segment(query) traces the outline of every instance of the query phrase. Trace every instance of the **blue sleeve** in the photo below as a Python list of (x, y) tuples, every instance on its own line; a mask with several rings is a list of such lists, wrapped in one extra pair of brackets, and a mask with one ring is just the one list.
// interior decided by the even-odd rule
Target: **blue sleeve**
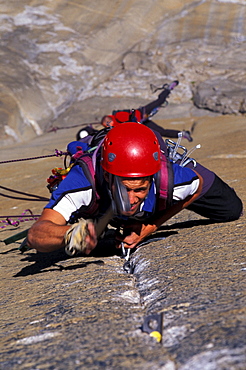
[(175, 186), (192, 183), (191, 182), (196, 178), (197, 180), (197, 174), (191, 169), (187, 167), (182, 167), (179, 165), (175, 163), (171, 166), (173, 167), (174, 177), (174, 186)]
[(200, 181), (197, 175), (194, 171), (189, 168), (185, 167), (182, 167), (177, 164), (173, 164), (174, 179), (173, 194), (173, 200), (178, 201), (186, 199), (189, 196), (193, 195), (197, 190), (199, 186)]
[(76, 211), (82, 206), (88, 206), (92, 199), (92, 188), (91, 184), (86, 177), (83, 172), (82, 168), (78, 165), (75, 165), (70, 171), (64, 180), (60, 183), (58, 187), (52, 194), (51, 198), (49, 202), (45, 207), (46, 208), (54, 209), (58, 212), (67, 220), (69, 220), (71, 214)]

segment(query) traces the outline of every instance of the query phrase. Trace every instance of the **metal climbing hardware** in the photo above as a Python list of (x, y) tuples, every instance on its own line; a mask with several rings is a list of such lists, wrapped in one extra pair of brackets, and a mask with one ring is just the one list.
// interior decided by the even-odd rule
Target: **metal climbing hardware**
[(152, 337), (156, 339), (156, 341), (160, 343), (162, 340), (162, 335), (163, 317), (163, 313), (158, 313), (160, 314), (153, 314), (146, 317), (145, 316), (144, 322), (142, 327), (142, 331), (147, 333)]
[(125, 248), (124, 249), (124, 244), (125, 243), (121, 242), (122, 254), (122, 258), (126, 259), (125, 260), (123, 267), (123, 270), (128, 273), (131, 274), (134, 272), (134, 267), (135, 267), (132, 261), (130, 261), (130, 248), (127, 249), (127, 252)]
[(166, 139), (165, 142), (167, 147), (169, 160), (170, 159), (173, 163), (179, 162), (180, 167), (186, 167), (188, 163), (193, 162), (193, 166), (196, 167), (197, 162), (194, 158), (190, 158), (191, 153), (195, 150), (201, 148), (201, 147), (200, 143), (193, 147), (189, 150), (185, 147), (179, 144), (182, 138), (182, 134), (181, 131), (178, 139), (177, 142), (175, 142), (169, 139)]
[(60, 182), (65, 178), (72, 167), (73, 166), (73, 162), (70, 166), (64, 169), (63, 168), (59, 168), (57, 167), (51, 170), (52, 174), (47, 180), (48, 184), (47, 187), (51, 193), (55, 190), (56, 190)]

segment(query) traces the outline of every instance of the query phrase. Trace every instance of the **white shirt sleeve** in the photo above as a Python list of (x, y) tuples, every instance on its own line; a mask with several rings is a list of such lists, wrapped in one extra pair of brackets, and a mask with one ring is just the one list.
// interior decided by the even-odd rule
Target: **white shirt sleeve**
[(194, 194), (197, 190), (199, 185), (199, 178), (195, 179), (190, 183), (188, 184), (183, 184), (175, 186), (174, 185), (173, 196), (173, 200), (174, 200), (178, 201), (183, 200), (187, 197)]
[(79, 209), (82, 205), (88, 206), (90, 203), (92, 199), (92, 189), (87, 189), (89, 190), (81, 190), (79, 191), (66, 194), (53, 208), (54, 210), (58, 212), (64, 217), (66, 221), (68, 221), (72, 213)]

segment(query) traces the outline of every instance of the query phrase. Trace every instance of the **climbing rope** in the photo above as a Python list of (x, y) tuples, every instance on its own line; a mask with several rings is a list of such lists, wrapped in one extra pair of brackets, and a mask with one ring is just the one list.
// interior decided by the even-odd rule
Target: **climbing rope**
[[(2, 220), (0, 220), (0, 224), (1, 223), (5, 224), (2, 226), (0, 226), (0, 229), (6, 228), (8, 226), (12, 226), (16, 227), (19, 226), (20, 222), (36, 220), (41, 216), (39, 215), (34, 215), (30, 209), (26, 209), (21, 215), (1, 216), (0, 215), (0, 219), (4, 219)], [(28, 214), (30, 214), (29, 216), (28, 218)], [(15, 219), (17, 220), (12, 220)]]
[[(8, 226), (13, 226), (15, 227), (19, 226), (20, 222), (35, 220), (36, 220), (41, 216), (39, 215), (34, 215), (30, 209), (26, 209), (21, 215), (1, 216), (0, 217), (0, 223), (4, 224), (1, 227), (0, 225), (0, 229), (6, 228)], [(43, 158), (52, 157), (54, 156), (59, 157), (65, 155), (65, 156), (69, 153), (55, 149), (55, 153), (53, 154), (41, 156), (31, 157), (19, 159), (8, 160), (4, 161), (0, 161), (0, 164), (3, 164), (17, 162), (31, 160), (39, 159)], [(35, 196), (35, 197), (40, 198), (42, 197)], [(28, 216), (29, 213), (29, 218)]]
[(98, 122), (94, 122), (81, 124), (72, 125), (63, 127), (56, 127), (58, 126), (53, 127), (49, 130), (47, 131), (48, 133), (52, 132), (56, 132), (58, 130), (65, 129), (69, 129), (71, 128), (82, 127), (80, 128), (85, 127), (90, 125), (99, 124), (100, 124), (99, 120)]
[(17, 162), (31, 160), (46, 158), (55, 156), (57, 157), (69, 154), (66, 152), (60, 151), (56, 149), (55, 148), (55, 153), (53, 154), (41, 156), (31, 157), (19, 159), (8, 160), (4, 161), (0, 161), (0, 164), (3, 164)]

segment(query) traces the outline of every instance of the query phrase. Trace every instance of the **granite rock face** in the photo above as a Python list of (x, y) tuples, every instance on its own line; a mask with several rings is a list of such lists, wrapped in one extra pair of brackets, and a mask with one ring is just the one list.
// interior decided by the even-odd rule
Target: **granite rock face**
[[(91, 256), (79, 256), (71, 258), (62, 250), (50, 253), (37, 253), (34, 249), (21, 254), (19, 250), (21, 240), (5, 245), (4, 240), (31, 227), (34, 221), (29, 212), (16, 228), (1, 217), (0, 224), (0, 262), (1, 302), (0, 319), (1, 325), (0, 368), (15, 370), (41, 369), (144, 370), (245, 370), (246, 356), (245, 322), (246, 318), (246, 263), (245, 258), (246, 218), (245, 214), (238, 220), (227, 223), (213, 223), (189, 210), (183, 210), (162, 226), (149, 242), (130, 254), (134, 267), (133, 273), (128, 275), (123, 268), (124, 259), (120, 258), (120, 250), (115, 250), (110, 239)], [(193, 145), (200, 143), (202, 148), (191, 154), (197, 161), (215, 172), (236, 191), (245, 205), (246, 201), (245, 172), (245, 117), (223, 115), (214, 117), (197, 117), (193, 143), (187, 143), (187, 148), (191, 149)], [(17, 220), (24, 210), (30, 210), (37, 216), (48, 201), (49, 194), (45, 180), (51, 173), (51, 168), (63, 166), (63, 158), (52, 157), (1, 165), (1, 216), (8, 215), (10, 220)], [(72, 128), (44, 134), (27, 143), (16, 144), (14, 149), (7, 147), (2, 152), (3, 159), (25, 158), (31, 154), (40, 155), (52, 153), (52, 147), (65, 148), (68, 141), (73, 141), (76, 128)], [(163, 315), (162, 342), (158, 342), (146, 332), (141, 329), (147, 317), (152, 314)], [(189, 127), (191, 119), (187, 117), (185, 129)], [(180, 126), (185, 119), (180, 118)]]
[(194, 96), (194, 104), (199, 108), (207, 109), (211, 111), (216, 112), (223, 114), (246, 114), (246, 92), (245, 85), (241, 82), (237, 82), (228, 80), (218, 79), (211, 79), (200, 83), (194, 86), (193, 92)]
[[(153, 0), (146, 2), (133, 2), (123, 1), (114, 3), (107, 1), (99, 2), (95, 8), (90, 1), (71, 1), (59, 0), (55, 2), (22, 0), (17, 2), (12, 0), (7, 2), (1, 1), (0, 52), (0, 122), (1, 144), (5, 144), (26, 141), (45, 132), (54, 126), (68, 126), (75, 123), (98, 120), (104, 114), (109, 113), (114, 109), (132, 108), (145, 103), (154, 98), (149, 85), (161, 86), (165, 83), (178, 79), (180, 84), (169, 100), (177, 107), (178, 115), (201, 115), (194, 107), (204, 108), (217, 113), (244, 113), (245, 109), (244, 94), (246, 47), (246, 29), (245, 22), (246, 6), (244, 0), (192, 0), (165, 2), (158, 0)], [(168, 117), (175, 117), (175, 108), (170, 116), (166, 111)]]

